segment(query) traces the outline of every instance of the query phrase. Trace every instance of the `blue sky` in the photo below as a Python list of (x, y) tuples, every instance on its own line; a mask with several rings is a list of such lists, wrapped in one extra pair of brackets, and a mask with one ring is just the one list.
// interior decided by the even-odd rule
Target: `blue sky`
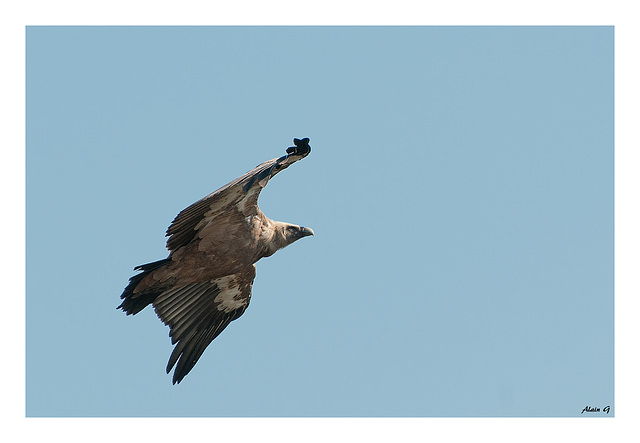
[[(613, 27), (450, 28), (79, 28), (28, 28), (27, 39), (27, 416), (578, 416), (586, 405), (613, 407)], [(171, 348), (167, 329), (150, 310), (129, 318), (114, 308), (134, 266), (165, 257), (164, 231), (181, 209), (264, 161), (282, 155), (293, 137), (311, 137), (312, 154), (272, 180), (260, 197), (260, 207), (271, 218), (313, 227), (316, 235), (259, 262), (250, 308), (215, 340), (182, 384), (174, 387), (164, 370)]]

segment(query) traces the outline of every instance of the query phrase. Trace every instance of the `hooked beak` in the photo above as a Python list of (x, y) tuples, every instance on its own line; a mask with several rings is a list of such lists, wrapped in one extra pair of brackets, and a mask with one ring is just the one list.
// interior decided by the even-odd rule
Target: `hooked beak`
[(312, 236), (314, 235), (314, 231), (310, 228), (306, 227), (300, 227), (300, 229), (301, 237)]

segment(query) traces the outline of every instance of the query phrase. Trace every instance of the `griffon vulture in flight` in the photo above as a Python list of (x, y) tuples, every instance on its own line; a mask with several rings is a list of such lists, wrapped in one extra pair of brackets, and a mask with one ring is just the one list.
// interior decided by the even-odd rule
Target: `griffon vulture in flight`
[(128, 315), (138, 313), (151, 303), (158, 317), (169, 327), (171, 340), (175, 347), (168, 361), (167, 374), (176, 365), (172, 383), (179, 383), (192, 369), (208, 345), (234, 320), (240, 317), (249, 305), (257, 261), (302, 238), (313, 234), (312, 229), (269, 219), (259, 209), (257, 203), (259, 194), (273, 176), (310, 154), (309, 138), (294, 139), (295, 146), (288, 148), (286, 155), (263, 163), (242, 176), (188, 207), (178, 214), (167, 230), (167, 248), (170, 252), (168, 258), (135, 267), (142, 272), (133, 276), (121, 296), (122, 302), (118, 307)]

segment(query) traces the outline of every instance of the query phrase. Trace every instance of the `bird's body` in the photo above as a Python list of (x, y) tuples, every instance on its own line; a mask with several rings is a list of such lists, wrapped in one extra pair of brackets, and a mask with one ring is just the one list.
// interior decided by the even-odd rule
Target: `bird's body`
[(177, 362), (173, 382), (178, 384), (193, 367), (207, 346), (232, 321), (242, 315), (250, 301), (252, 284), (256, 274), (255, 262), (304, 237), (314, 233), (311, 229), (271, 220), (260, 211), (257, 204), (259, 193), (274, 175), (310, 153), (309, 139), (294, 140), (296, 146), (287, 149), (287, 155), (263, 163), (239, 178), (190, 206), (179, 213), (167, 230), (169, 258), (136, 267), (143, 272), (132, 277), (121, 297), (123, 301), (119, 308), (128, 314), (135, 314), (151, 304), (162, 321), (169, 326), (172, 343), (176, 345), (168, 363), (167, 374)]

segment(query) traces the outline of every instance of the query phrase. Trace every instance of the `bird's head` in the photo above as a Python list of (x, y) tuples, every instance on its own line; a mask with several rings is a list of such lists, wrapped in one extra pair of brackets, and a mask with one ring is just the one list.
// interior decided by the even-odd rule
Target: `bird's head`
[(268, 256), (304, 237), (313, 236), (315, 232), (310, 228), (283, 222), (273, 222), (274, 224), (273, 236), (268, 246)]
[(284, 234), (287, 241), (287, 245), (292, 243), (304, 237), (309, 236), (313, 236), (314, 232), (311, 228), (298, 226), (291, 224), (287, 224), (284, 228)]

